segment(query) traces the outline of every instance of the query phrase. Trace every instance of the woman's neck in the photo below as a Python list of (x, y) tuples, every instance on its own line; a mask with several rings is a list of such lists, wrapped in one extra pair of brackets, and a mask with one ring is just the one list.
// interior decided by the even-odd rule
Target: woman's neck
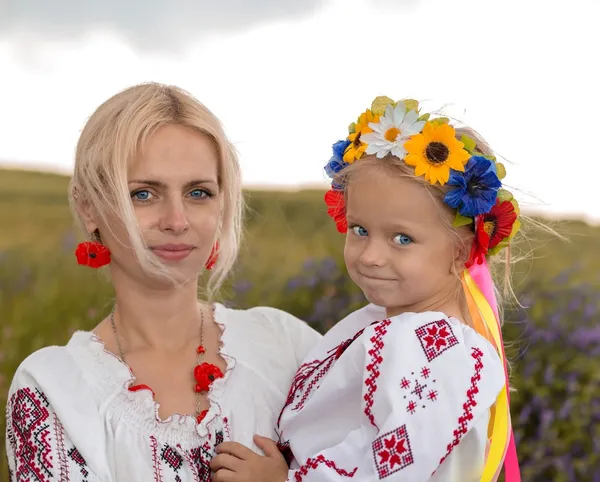
[[(129, 278), (119, 277), (113, 279), (116, 295), (116, 302), (114, 316), (115, 323), (121, 343), (125, 340), (127, 351), (135, 351), (141, 349), (156, 349), (168, 352), (176, 352), (188, 344), (192, 338), (199, 336), (200, 330), (202, 307), (198, 301), (196, 280), (182, 285), (159, 289), (145, 286)], [(205, 322), (209, 319), (205, 312)]]

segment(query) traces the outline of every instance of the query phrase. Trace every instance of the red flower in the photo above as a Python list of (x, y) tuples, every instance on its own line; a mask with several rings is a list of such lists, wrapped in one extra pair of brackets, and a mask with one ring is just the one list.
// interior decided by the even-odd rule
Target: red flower
[(214, 380), (218, 378), (222, 378), (223, 374), (220, 369), (216, 366), (207, 362), (197, 365), (194, 370), (194, 376), (196, 380), (197, 384), (195, 388), (197, 392), (208, 392), (211, 385)]
[(324, 199), (328, 207), (328, 214), (333, 218), (336, 223), (337, 229), (340, 233), (346, 233), (348, 228), (345, 212), (345, 204), (344, 193), (341, 191), (333, 190), (329, 190), (325, 195)]
[(205, 268), (210, 271), (216, 265), (218, 258), (219, 243), (217, 242), (216, 242), (212, 249), (208, 259), (205, 264)]
[(111, 255), (109, 249), (99, 242), (93, 242), (89, 241), (78, 244), (75, 253), (78, 264), (91, 267), (92, 268), (99, 268), (110, 263), (111, 261)]
[(513, 204), (509, 201), (505, 201), (501, 202), (497, 201), (490, 211), (491, 212), (476, 217), (475, 224), (475, 236), (469, 260), (465, 265), (468, 267), (475, 263), (481, 264), (487, 252), (495, 247), (502, 241), (510, 236), (512, 231), (513, 226), (517, 218), (517, 214)]

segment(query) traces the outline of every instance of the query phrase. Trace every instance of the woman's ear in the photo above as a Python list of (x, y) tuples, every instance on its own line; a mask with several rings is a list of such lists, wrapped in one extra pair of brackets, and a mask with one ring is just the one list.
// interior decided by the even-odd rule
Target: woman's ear
[(91, 233), (95, 233), (98, 229), (98, 224), (97, 220), (98, 216), (97, 210), (93, 207), (91, 203), (76, 190), (75, 190), (73, 194), (74, 203), (75, 207), (85, 226), (86, 232)]

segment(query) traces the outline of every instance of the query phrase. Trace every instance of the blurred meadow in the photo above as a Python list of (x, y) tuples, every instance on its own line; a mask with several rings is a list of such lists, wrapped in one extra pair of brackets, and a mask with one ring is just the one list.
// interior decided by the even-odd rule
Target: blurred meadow
[[(527, 482), (600, 481), (600, 265), (600, 229), (575, 220), (551, 224), (567, 241), (542, 232), (531, 232), (527, 241), (518, 247), (533, 255), (515, 265), (513, 274), (515, 290), (522, 307), (513, 302), (507, 306), (504, 334), (513, 371), (512, 409), (523, 479)], [(25, 357), (42, 346), (65, 343), (75, 329), (91, 329), (110, 310), (112, 294), (109, 286), (99, 272), (77, 266), (73, 252), (79, 238), (73, 229), (66, 199), (67, 177), (42, 173), (0, 170), (0, 402), (4, 407), (6, 395), (14, 370)], [(322, 201), (323, 191), (278, 192), (248, 191), (245, 242), (235, 273), (222, 291), (219, 300), (236, 307), (268, 305), (284, 309), (324, 331), (350, 311), (364, 304), (363, 296), (347, 279), (342, 258), (343, 236), (337, 233)], [(7, 482), (6, 458), (0, 457), (0, 482)], [(0, 440), (0, 452), (4, 454), (4, 436)], [(0, 433), (5, 433), (3, 417), (0, 422)]]

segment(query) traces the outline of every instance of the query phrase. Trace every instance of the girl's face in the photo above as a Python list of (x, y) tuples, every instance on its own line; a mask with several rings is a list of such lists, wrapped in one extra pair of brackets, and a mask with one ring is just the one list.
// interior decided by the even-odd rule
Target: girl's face
[(439, 208), (430, 193), (419, 183), (395, 173), (386, 167), (358, 169), (353, 175), (347, 189), (347, 211), (348, 229), (344, 253), (346, 265), (351, 278), (362, 290), (369, 301), (386, 309), (389, 317), (405, 312), (416, 312), (439, 309), (455, 291), (458, 281), (453, 266), (457, 262), (458, 254), (451, 236), (443, 226)]

